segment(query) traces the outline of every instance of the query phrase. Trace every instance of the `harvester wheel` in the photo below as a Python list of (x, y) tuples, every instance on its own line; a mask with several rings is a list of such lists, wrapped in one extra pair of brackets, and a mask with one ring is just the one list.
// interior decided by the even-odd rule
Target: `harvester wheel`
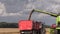
[(54, 33), (55, 34), (57, 34), (57, 30), (55, 28)]

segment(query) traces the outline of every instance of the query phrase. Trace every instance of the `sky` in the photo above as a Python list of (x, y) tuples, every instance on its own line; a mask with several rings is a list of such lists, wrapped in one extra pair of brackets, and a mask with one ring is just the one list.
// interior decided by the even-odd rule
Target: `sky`
[[(28, 20), (29, 13), (30, 13), (32, 9), (36, 9), (45, 10), (46, 12), (49, 11), (47, 12), (59, 13), (60, 7), (60, 0), (0, 0), (0, 22), (17, 22), (17, 24), (19, 20)], [(50, 25), (54, 23), (56, 23), (56, 18), (46, 14), (34, 12), (32, 16), (31, 20), (40, 21), (44, 22), (45, 24)]]

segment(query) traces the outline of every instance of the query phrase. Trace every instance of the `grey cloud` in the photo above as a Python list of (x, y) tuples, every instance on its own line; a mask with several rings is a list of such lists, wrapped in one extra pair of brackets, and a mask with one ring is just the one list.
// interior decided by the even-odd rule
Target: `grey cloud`
[(24, 5), (27, 4), (27, 1), (25, 0), (26, 1), (22, 0), (3, 0), (5, 1), (0, 0), (0, 2), (4, 3), (6, 8), (6, 11), (9, 13), (13, 12), (14, 13), (18, 12), (24, 9)]

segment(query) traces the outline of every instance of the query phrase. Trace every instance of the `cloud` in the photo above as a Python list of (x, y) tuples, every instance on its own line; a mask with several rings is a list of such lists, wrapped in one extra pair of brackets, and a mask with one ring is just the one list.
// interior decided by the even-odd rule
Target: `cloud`
[(22, 12), (22, 11), (15, 13), (8, 13), (6, 12), (6, 8), (4, 4), (0, 2), (0, 16), (21, 16)]
[(54, 13), (58, 13), (60, 8), (59, 9), (60, 5), (52, 5), (48, 7), (47, 6), (46, 10)]
[[(58, 1), (56, 2), (54, 0), (52, 1), (52, 0), (41, 0), (41, 1), (35, 1), (35, 2), (31, 2), (31, 3), (29, 3), (26, 5), (27, 11), (28, 9), (32, 9), (34, 7), (34, 9), (41, 9), (49, 12), (58, 13), (58, 11), (57, 10), (60, 10), (59, 6), (60, 7), (60, 5), (55, 3), (59, 3)], [(39, 13), (35, 14), (32, 16), (32, 19), (34, 19), (34, 20), (41, 20), (44, 21), (48, 23), (47, 21), (51, 22), (50, 24), (52, 23), (55, 23), (55, 18), (50, 18), (51, 16), (49, 16), (45, 14), (38, 14)], [(49, 2), (52, 2), (52, 3), (49, 3)], [(47, 17), (49, 17), (48, 19)], [(46, 19), (46, 20), (43, 20)], [(45, 18), (43, 19), (43, 18)], [(37, 16), (38, 16), (38, 17)], [(36, 18), (37, 17), (37, 18)], [(45, 17), (46, 17), (46, 18)], [(49, 20), (50, 20), (50, 21)], [(53, 21), (53, 22), (52, 22)]]
[[(16, 15), (20, 16), (18, 15), (23, 15), (24, 11), (26, 13), (27, 12), (33, 10), (31, 9), (36, 9), (38, 7), (34, 5), (37, 5), (35, 4), (36, 0), (35, 2), (31, 2), (34, 0), (29, 1), (31, 0), (29, 0), (28, 5), (27, 3), (25, 9), (24, 9), (21, 11), (15, 12), (14, 14), (11, 10), (10, 12), (12, 13), (8, 13), (6, 7), (4, 3), (2, 7), (3, 8), (1, 12), (1, 15), (0, 16), (18, 16)], [(18, 13), (21, 12), (23, 13)], [(37, 1), (37, 3), (38, 3), (38, 2)], [(2, 6), (2, 3), (1, 4)], [(39, 6), (39, 5), (38, 4), (38, 6)]]
[[(58, 13), (57, 10), (60, 10), (60, 0), (0, 0), (1, 4), (0, 2), (0, 5), (2, 9), (0, 9), (0, 16), (2, 19), (0, 20), (4, 21), (4, 20), (8, 21), (10, 19), (12, 21), (16, 21), (20, 19), (20, 20), (23, 19), (28, 19), (29, 13), (30, 13), (32, 9), (38, 9), (45, 10), (49, 12)], [(45, 14), (37, 13), (33, 13), (32, 19), (39, 20), (46, 21), (48, 23), (47, 21), (48, 20), (54, 20), (56, 20), (49, 17), (52, 17)], [(46, 20), (44, 20), (46, 16), (47, 20)], [(49, 18), (47, 18), (48, 16)], [(37, 18), (37, 16), (38, 16), (38, 17)], [(4, 18), (4, 19), (3, 20), (3, 18)], [(36, 18), (37, 19), (35, 19), (35, 18)], [(51, 21), (51, 22), (52, 22), (53, 21)]]

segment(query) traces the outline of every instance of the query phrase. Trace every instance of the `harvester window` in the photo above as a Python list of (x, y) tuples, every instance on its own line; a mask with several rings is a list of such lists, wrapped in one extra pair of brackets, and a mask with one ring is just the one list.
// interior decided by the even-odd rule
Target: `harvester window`
[(60, 27), (60, 22), (58, 22), (58, 27)]

